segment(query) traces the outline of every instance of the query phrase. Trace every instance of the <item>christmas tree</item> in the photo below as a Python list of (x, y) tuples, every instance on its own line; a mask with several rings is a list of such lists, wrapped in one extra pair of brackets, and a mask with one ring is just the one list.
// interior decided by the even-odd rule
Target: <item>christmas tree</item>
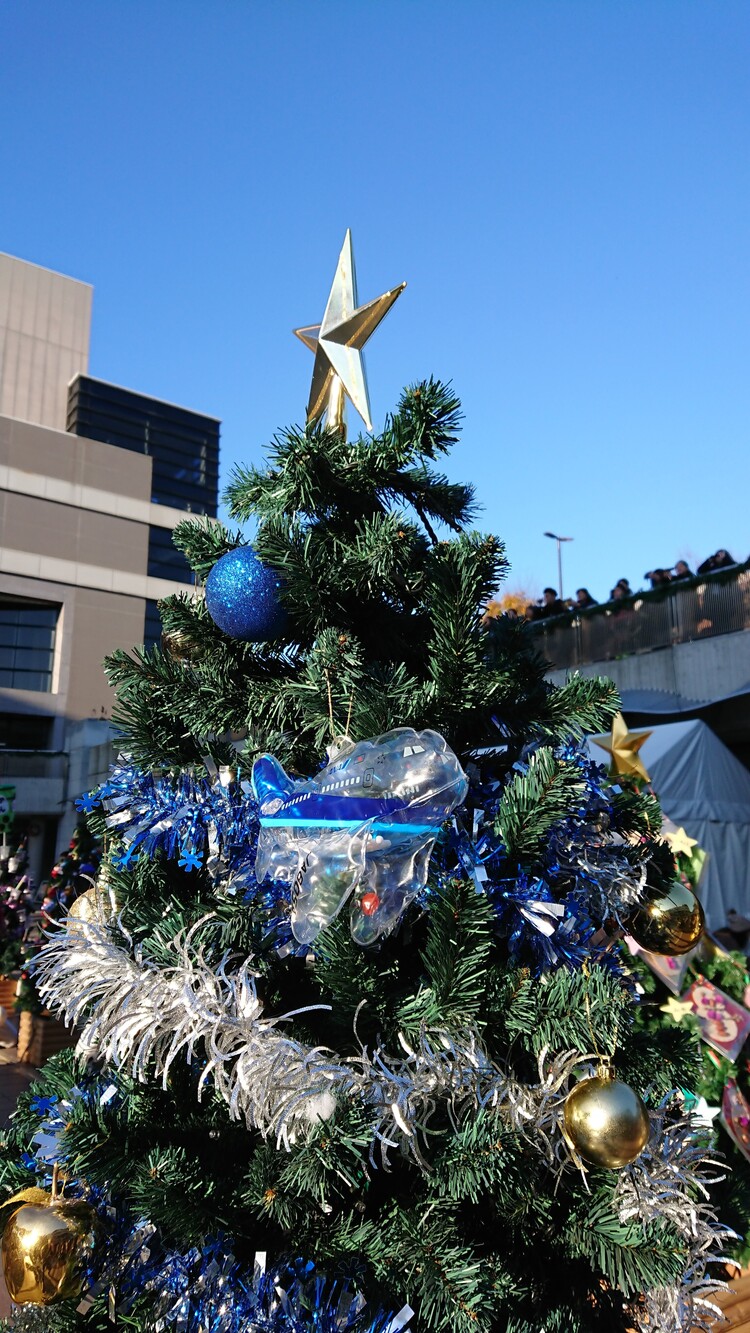
[(92, 829), (106, 841), (106, 869), (41, 954), (35, 973), (44, 1002), (80, 1029), (79, 1051), (54, 1058), (22, 1101), (2, 1147), (5, 1270), (21, 1329), (197, 1329), (372, 1333), (583, 1333), (631, 1329), (681, 1333), (708, 1318), (714, 1261), (724, 1239), (701, 1184), (716, 1171), (673, 1088), (690, 1085), (698, 1057), (689, 1032), (634, 1024), (638, 998), (614, 944), (620, 927), (663, 916), (678, 948), (701, 933), (696, 905), (669, 907), (676, 872), (656, 801), (625, 778), (614, 788), (579, 746), (583, 733), (606, 729), (619, 703), (610, 681), (578, 678), (553, 689), (521, 623), (482, 615), (507, 566), (500, 540), (473, 532), (474, 493), (442, 475), (438, 462), (458, 442), (460, 406), (450, 387), (431, 379), (407, 390), (381, 433), (347, 440), (341, 412), (344, 390), (369, 420), (360, 349), (398, 292), (358, 309), (347, 240), (322, 326), (299, 332), (316, 357), (308, 422), (273, 439), (266, 468), (238, 468), (227, 492), (233, 518), (257, 524), (251, 548), (220, 524), (189, 520), (174, 535), (207, 592), (163, 602), (164, 646), (112, 657), (123, 756), (106, 783), (82, 801)]

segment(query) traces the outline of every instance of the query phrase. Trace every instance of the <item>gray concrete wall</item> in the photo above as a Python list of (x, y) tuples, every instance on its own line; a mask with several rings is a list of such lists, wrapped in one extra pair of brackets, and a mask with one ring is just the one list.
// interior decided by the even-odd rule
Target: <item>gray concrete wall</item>
[(93, 288), (87, 284), (0, 252), (0, 414), (65, 430), (68, 383), (75, 374), (87, 372)]
[[(633, 690), (657, 690), (680, 695), (684, 699), (700, 702), (713, 702), (742, 689), (750, 683), (750, 629), (740, 632), (715, 636), (616, 659), (590, 663), (578, 668), (582, 676), (606, 676), (614, 680), (621, 692)], [(548, 678), (556, 684), (562, 684), (570, 673), (564, 669), (550, 671)]]
[(148, 558), (148, 525), (37, 498), (0, 491), (0, 531), (2, 543), (12, 550), (25, 551), (32, 550), (40, 555), (101, 567), (110, 567), (127, 572), (146, 574)]
[(75, 486), (93, 488), (146, 501), (150, 500), (152, 463), (149, 457), (65, 432), (65, 423), (56, 429), (46, 428), (0, 414), (0, 463), (24, 473), (46, 478), (45, 495), (52, 500), (69, 499), (69, 490), (54, 485), (58, 481)]
[(44, 830), (53, 822), (57, 850), (68, 843), (77, 818), (71, 802), (97, 780), (90, 781), (91, 754), (106, 746), (114, 698), (103, 669), (104, 658), (118, 648), (128, 649), (143, 640), (146, 597), (170, 592), (177, 586), (147, 577), (149, 524), (156, 508), (163, 527), (185, 514), (150, 504), (152, 459), (51, 428), (0, 416), (0, 594), (46, 602), (59, 607), (51, 691), (0, 688), (0, 712), (41, 716), (51, 719), (50, 750), (64, 751), (69, 759), (51, 759), (47, 765), (55, 774), (45, 774), (45, 756), (39, 756), (38, 773), (20, 756), (6, 755), (3, 779), (16, 785), (15, 811), (41, 830), (30, 839), (31, 870), (37, 877), (50, 869), (43, 862)]

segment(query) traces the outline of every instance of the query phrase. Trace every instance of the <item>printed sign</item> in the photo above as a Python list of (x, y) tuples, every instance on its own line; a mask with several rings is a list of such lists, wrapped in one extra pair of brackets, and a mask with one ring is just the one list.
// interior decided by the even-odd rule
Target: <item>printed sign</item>
[(711, 983), (702, 978), (693, 983), (681, 998), (682, 1003), (689, 1003), (692, 1012), (698, 1020), (703, 1040), (719, 1053), (734, 1063), (750, 1032), (750, 1012)]

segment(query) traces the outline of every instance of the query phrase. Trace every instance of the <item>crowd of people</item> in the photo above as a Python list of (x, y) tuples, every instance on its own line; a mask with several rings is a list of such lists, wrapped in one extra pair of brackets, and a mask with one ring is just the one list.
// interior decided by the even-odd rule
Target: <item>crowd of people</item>
[[(651, 589), (663, 587), (732, 567), (737, 563), (725, 548), (721, 548), (705, 560), (693, 572), (685, 560), (679, 559), (672, 568), (659, 567), (646, 572), (644, 577), (649, 580)], [(530, 603), (525, 607), (524, 619), (535, 622), (558, 616), (570, 611), (584, 611), (599, 604), (586, 587), (579, 588), (574, 599), (561, 599), (555, 588), (549, 587), (544, 589), (542, 598), (535, 603)], [(615, 603), (634, 596), (638, 590), (632, 588), (627, 578), (620, 578), (610, 592), (606, 601)], [(518, 612), (512, 609), (504, 613), (512, 618), (518, 618)]]

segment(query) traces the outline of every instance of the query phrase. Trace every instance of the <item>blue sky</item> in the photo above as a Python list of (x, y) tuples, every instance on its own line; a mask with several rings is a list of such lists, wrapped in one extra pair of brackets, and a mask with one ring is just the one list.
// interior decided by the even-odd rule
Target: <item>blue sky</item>
[(509, 583), (537, 590), (556, 579), (555, 553), (545, 528), (576, 538), (566, 550), (566, 592), (585, 583), (598, 598), (623, 574), (636, 586), (646, 568), (727, 548), (740, 560), (749, 552), (750, 309), (750, 8), (745, 0), (366, 0), (94, 0), (4, 0), (0, 14), (0, 249), (95, 284), (91, 373), (222, 417), (224, 482), (234, 461), (259, 458), (275, 428), (303, 417), (313, 359), (289, 331), (320, 319), (345, 229), (352, 227), (362, 301), (406, 278), (409, 287), (368, 346), (368, 374), (376, 427), (405, 383), (433, 374), (453, 380), (467, 413), (463, 441), (450, 460), (451, 475), (474, 481), (485, 510), (480, 524), (505, 538), (513, 568)]

